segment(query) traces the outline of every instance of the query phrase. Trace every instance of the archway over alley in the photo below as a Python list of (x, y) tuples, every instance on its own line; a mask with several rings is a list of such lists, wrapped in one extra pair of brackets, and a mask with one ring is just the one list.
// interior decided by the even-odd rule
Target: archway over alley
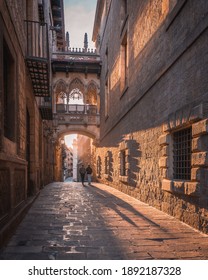
[[(96, 140), (95, 135), (88, 133), (84, 132), (80, 131), (72, 131), (71, 133), (67, 132), (60, 134), (55, 146), (55, 162), (54, 169), (55, 181), (63, 181), (68, 180), (76, 182), (80, 181), (80, 177), (79, 170), (83, 164), (86, 168), (89, 164), (92, 168), (95, 172), (95, 149)], [(96, 180), (95, 176), (93, 179)], [(94, 171), (93, 174), (96, 174)]]

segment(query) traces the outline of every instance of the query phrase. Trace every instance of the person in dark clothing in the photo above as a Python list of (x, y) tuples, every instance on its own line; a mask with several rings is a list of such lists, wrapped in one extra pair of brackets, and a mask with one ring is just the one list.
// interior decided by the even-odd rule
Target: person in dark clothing
[(86, 172), (86, 168), (85, 170), (84, 165), (82, 165), (80, 169), (79, 170), (79, 171), (81, 178), (82, 185), (84, 186), (84, 181)]
[(88, 185), (92, 184), (91, 183), (92, 173), (92, 169), (89, 164), (88, 167), (86, 169), (87, 177), (88, 181)]

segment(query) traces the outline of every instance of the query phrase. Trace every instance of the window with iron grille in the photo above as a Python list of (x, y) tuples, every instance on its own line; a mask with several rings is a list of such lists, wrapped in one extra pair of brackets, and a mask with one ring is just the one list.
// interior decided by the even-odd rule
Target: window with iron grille
[(126, 161), (126, 150), (122, 150), (120, 153), (120, 175), (122, 176), (126, 176), (127, 174), (126, 166), (127, 162)]
[(174, 179), (186, 180), (190, 180), (191, 178), (191, 137), (192, 133), (191, 132), (191, 128), (188, 128), (183, 130), (173, 133), (173, 175)]

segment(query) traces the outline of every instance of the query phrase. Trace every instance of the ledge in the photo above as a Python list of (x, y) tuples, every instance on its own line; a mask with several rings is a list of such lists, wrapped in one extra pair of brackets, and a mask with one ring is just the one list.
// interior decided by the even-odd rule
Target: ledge
[(123, 182), (126, 182), (127, 184), (128, 180), (128, 176), (119, 176), (119, 180)]
[(197, 182), (173, 180), (163, 179), (162, 184), (162, 190), (165, 191), (169, 192), (173, 194), (180, 194), (190, 196), (194, 196), (196, 197), (200, 196), (200, 184)]
[(105, 179), (109, 179), (109, 175), (108, 174), (104, 174), (103, 176)]

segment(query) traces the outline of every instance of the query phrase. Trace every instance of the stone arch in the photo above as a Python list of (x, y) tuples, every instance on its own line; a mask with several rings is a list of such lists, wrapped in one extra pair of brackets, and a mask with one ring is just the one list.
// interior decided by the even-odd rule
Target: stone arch
[(54, 86), (54, 91), (56, 103), (66, 103), (67, 93), (66, 95), (67, 91), (67, 85), (65, 81), (61, 79), (57, 81)]
[(92, 80), (88, 83), (87, 87), (86, 102), (88, 104), (93, 105), (97, 105), (98, 102), (97, 101), (98, 87), (96, 83)]
[(60, 131), (57, 136), (57, 140), (64, 137), (65, 135), (72, 134), (80, 134), (88, 137), (92, 139), (96, 143), (97, 139), (98, 141), (98, 136), (95, 130), (91, 130), (91, 131), (88, 129), (84, 127), (76, 126), (78, 127), (73, 126), (73, 128), (67, 128), (60, 130)]
[(77, 88), (75, 88), (71, 90), (68, 94), (68, 103), (70, 103), (70, 100), (79, 99), (77, 100), (82, 99), (84, 100), (84, 96), (82, 92)]
[(70, 103), (70, 99), (75, 92), (79, 97), (81, 97), (83, 99), (83, 103), (85, 103), (85, 87), (84, 83), (80, 79), (76, 77), (76, 78), (73, 79), (69, 85), (68, 96), (67, 95), (68, 103)]

